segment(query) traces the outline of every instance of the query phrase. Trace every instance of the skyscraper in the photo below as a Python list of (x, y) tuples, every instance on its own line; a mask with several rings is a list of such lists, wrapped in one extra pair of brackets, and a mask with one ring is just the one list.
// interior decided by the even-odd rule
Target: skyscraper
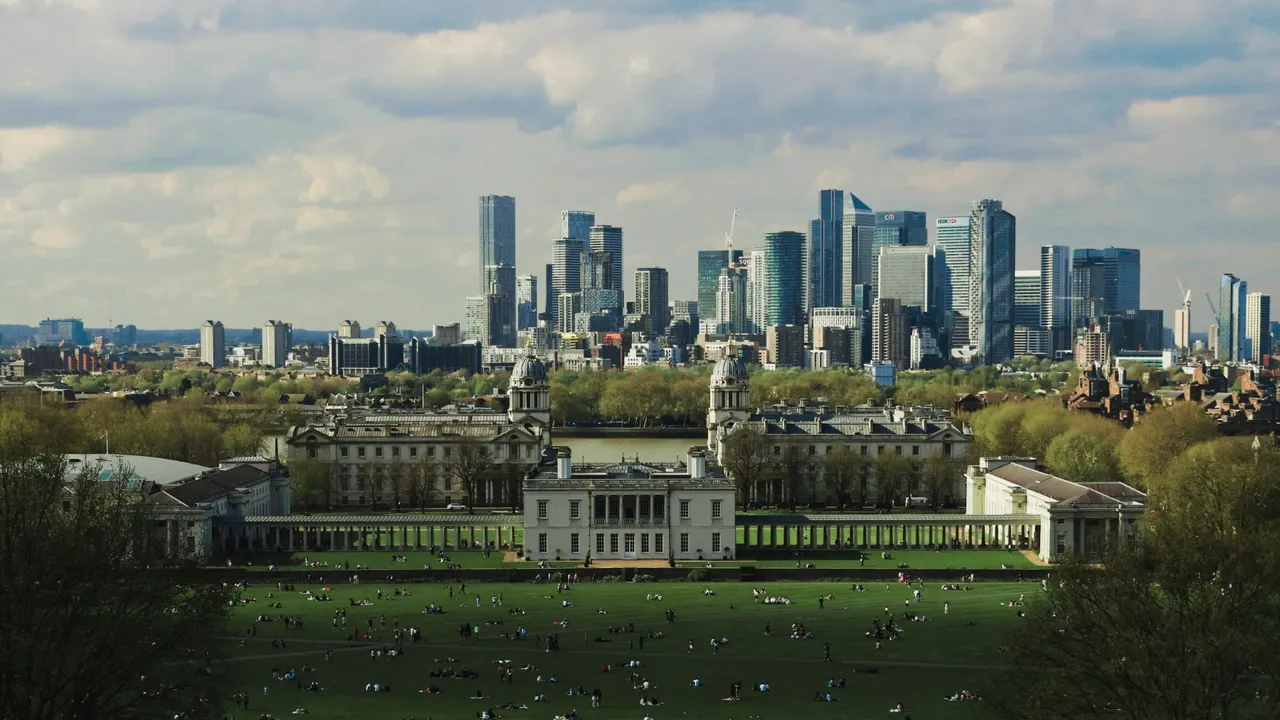
[(1262, 293), (1249, 293), (1246, 298), (1245, 334), (1249, 351), (1248, 358), (1252, 363), (1261, 363), (1263, 355), (1271, 355), (1273, 341), (1271, 330), (1270, 296)]
[(556, 305), (557, 309), (556, 316), (557, 327), (561, 333), (569, 333), (574, 331), (576, 315), (582, 310), (582, 296), (580, 292), (565, 292), (557, 295)]
[(928, 245), (928, 233), (926, 223), (926, 213), (918, 211), (901, 210), (875, 213), (875, 224), (871, 251), (872, 261), (871, 270), (872, 274), (871, 283), (873, 290), (873, 298), (878, 292), (879, 255), (881, 249), (889, 247), (919, 247)]
[(560, 238), (553, 241), (551, 295), (557, 300), (547, 307), (549, 325), (556, 327), (562, 326), (559, 310), (560, 306), (559, 296), (566, 293), (578, 293), (581, 288), (581, 259), (584, 248), (583, 240), (573, 238)]
[(829, 188), (819, 192), (819, 217), (811, 221), (810, 226), (808, 254), (808, 282), (806, 307), (835, 307), (842, 303), (843, 261), (843, 229), (846, 192)]
[(1106, 312), (1118, 314), (1140, 309), (1141, 269), (1141, 252), (1137, 249), (1131, 249), (1110, 247), (1103, 250), (1104, 260), (1104, 269), (1107, 297)]
[(804, 321), (805, 249), (805, 237), (800, 232), (784, 231), (766, 234), (762, 247), (764, 268), (763, 292), (764, 298), (764, 327), (775, 325), (802, 325)]
[(909, 348), (909, 325), (908, 316), (897, 298), (880, 298), (873, 302), (872, 317), (872, 338), (871, 361), (875, 363), (889, 362), (899, 369), (904, 369), (908, 366), (907, 359)]
[(486, 302), (487, 322), (488, 327), (487, 338), (482, 341), (485, 346), (515, 347), (516, 331), (516, 321), (515, 298), (517, 292), (514, 267), (506, 264), (486, 265), (486, 288), (484, 295), (491, 296)]
[(1174, 316), (1173, 339), (1174, 346), (1181, 354), (1185, 356), (1190, 353), (1192, 347), (1190, 337), (1190, 324), (1191, 320), (1189, 307), (1185, 305), (1175, 310)]
[(1140, 293), (1140, 250), (1109, 247), (1102, 249), (1075, 249), (1072, 254), (1072, 311), (1073, 325), (1079, 327), (1089, 319), (1104, 315), (1119, 314), (1139, 309)]
[(640, 314), (649, 315), (655, 332), (664, 334), (670, 322), (668, 272), (665, 268), (657, 267), (637, 268), (635, 275), (635, 311)]
[(1245, 328), (1247, 308), (1247, 282), (1225, 272), (1221, 277), (1218, 309), (1218, 334), (1217, 359), (1224, 361), (1240, 361), (1245, 359)]
[(853, 285), (871, 283), (873, 262), (872, 247), (874, 240), (876, 219), (874, 211), (856, 196), (850, 193), (845, 197), (844, 205), (842, 255), (842, 305), (853, 305), (851, 294)]
[(1016, 218), (1003, 208), (1000, 200), (984, 199), (975, 202), (971, 211), (970, 246), (971, 279), (969, 285), (970, 331), (970, 344), (977, 346), (977, 354), (988, 364), (1003, 362), (1013, 357), (1014, 271), (1016, 255)]
[(716, 297), (716, 313), (717, 323), (724, 326), (726, 332), (734, 334), (746, 332), (746, 285), (747, 273), (745, 269), (735, 266), (729, 266), (721, 271)]
[(1035, 327), (1041, 327), (1042, 308), (1041, 299), (1042, 278), (1039, 270), (1019, 270), (1015, 272), (1014, 283), (1014, 326)]
[(1040, 314), (1039, 325), (1047, 330), (1049, 341), (1048, 351), (1051, 357), (1071, 351), (1071, 265), (1070, 249), (1062, 245), (1047, 245), (1041, 247), (1040, 274)]
[(590, 211), (568, 211), (562, 211), (562, 224), (561, 237), (572, 238), (582, 240), (585, 248), (590, 239), (590, 229), (595, 223), (595, 213)]
[[(489, 293), (486, 272), (486, 266), (501, 264), (516, 266), (515, 223), (515, 198), (510, 196), (486, 195), (479, 198), (479, 284), (482, 293)], [(509, 292), (514, 297), (514, 286)]]
[(618, 309), (620, 314), (625, 301), (625, 295), (623, 285), (623, 228), (607, 225), (595, 225), (590, 228), (590, 250), (594, 252), (608, 252), (612, 254), (612, 268), (611, 283), (608, 288), (617, 291), (619, 300)]
[(200, 362), (216, 369), (226, 366), (226, 349), (224, 325), (221, 321), (205, 320), (200, 329)]
[(538, 290), (538, 279), (536, 275), (522, 275), (516, 278), (516, 300), (517, 330), (525, 330), (537, 326), (538, 302), (537, 298)]
[(289, 353), (292, 347), (292, 325), (281, 321), (269, 320), (262, 326), (262, 364), (269, 367), (282, 367), (287, 361)]
[(945, 252), (940, 247), (891, 245), (883, 247), (877, 259), (877, 276), (880, 280), (881, 292), (880, 297), (898, 300), (902, 307), (914, 307), (936, 319), (940, 313), (945, 273)]
[(743, 251), (739, 249), (733, 249), (731, 259), (729, 250), (698, 250), (698, 303), (701, 310), (708, 318), (715, 318), (716, 298), (721, 271), (728, 267), (731, 263), (735, 264), (741, 262), (743, 257)]
[(936, 243), (945, 253), (946, 276), (943, 297), (943, 310), (946, 316), (946, 325), (951, 330), (952, 346), (968, 345), (969, 290), (971, 271), (970, 234), (972, 219), (968, 216), (938, 217), (935, 222), (936, 234)]
[(765, 280), (766, 276), (765, 255), (764, 250), (753, 250), (748, 252), (743, 263), (747, 269), (746, 284), (747, 297), (746, 301), (747, 327), (745, 331), (756, 334), (762, 333), (767, 326), (765, 316)]
[(351, 339), (360, 338), (362, 334), (361, 326), (358, 321), (348, 320), (344, 320), (339, 323), (337, 333), (337, 337), (341, 339)]
[(620, 326), (622, 319), (621, 293), (617, 288), (618, 284), (614, 278), (615, 264), (612, 251), (592, 250), (582, 254), (580, 278), (580, 307), (578, 311), (589, 315), (607, 315), (607, 319), (596, 321), (595, 326), (607, 330), (615, 330)]

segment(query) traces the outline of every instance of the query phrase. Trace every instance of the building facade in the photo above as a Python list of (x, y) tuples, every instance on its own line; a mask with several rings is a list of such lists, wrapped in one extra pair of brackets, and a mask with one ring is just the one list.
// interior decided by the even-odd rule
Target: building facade
[(766, 234), (762, 248), (764, 255), (763, 302), (764, 326), (793, 324), (798, 325), (804, 322), (805, 237), (799, 232), (786, 231)]
[(1069, 247), (1061, 245), (1047, 245), (1041, 247), (1040, 266), (1040, 312), (1039, 325), (1049, 333), (1048, 354), (1054, 358), (1071, 349), (1071, 256)]
[[(807, 284), (807, 296), (804, 301), (805, 308), (839, 306), (842, 302), (843, 262), (843, 227), (846, 192), (835, 189), (828, 189), (819, 191), (819, 217), (810, 222), (807, 264), (808, 271)], [(800, 287), (806, 287), (803, 278)]]
[(591, 211), (579, 211), (568, 210), (562, 211), (561, 226), (561, 237), (581, 240), (585, 247), (589, 244), (590, 232), (591, 227), (595, 225), (595, 213)]
[(880, 284), (879, 275), (881, 268), (879, 261), (881, 251), (886, 248), (905, 247), (925, 247), (928, 243), (927, 214), (920, 211), (899, 210), (875, 213), (875, 226), (871, 252), (872, 258), (872, 275), (870, 282), (872, 288), (873, 298), (879, 295)]
[(876, 218), (874, 211), (865, 203), (851, 192), (845, 197), (843, 228), (842, 259), (842, 305), (854, 305), (853, 299), (850, 295), (855, 285), (862, 284), (870, 287), (874, 262), (872, 251), (875, 236)]
[(873, 303), (872, 318), (871, 363), (891, 363), (897, 370), (907, 369), (908, 363), (910, 322), (907, 314), (901, 302), (895, 298), (880, 298)]
[(538, 279), (536, 275), (528, 274), (516, 277), (516, 314), (517, 330), (522, 331), (536, 327), (538, 323)]
[(558, 298), (563, 294), (581, 292), (581, 264), (585, 245), (583, 239), (564, 237), (553, 241), (551, 271), (551, 279), (549, 297), (554, 300), (547, 307), (549, 325), (553, 327), (563, 326), (565, 321), (572, 322), (572, 317), (561, 318)]
[(608, 289), (617, 291), (619, 313), (625, 305), (625, 290), (623, 286), (624, 249), (623, 240), (623, 228), (607, 225), (595, 225), (590, 228), (589, 251), (594, 252), (605, 252), (610, 253), (611, 267)]
[(200, 362), (215, 369), (225, 367), (227, 363), (226, 352), (225, 330), (222, 321), (206, 320), (200, 327)]
[(650, 316), (655, 332), (664, 332), (670, 323), (669, 294), (669, 281), (667, 269), (659, 267), (637, 268), (635, 275), (635, 309), (637, 313)]
[(1256, 364), (1261, 363), (1264, 355), (1270, 355), (1272, 350), (1270, 296), (1262, 293), (1251, 293), (1246, 296), (1246, 306), (1244, 332), (1247, 348), (1247, 359)]
[(292, 347), (292, 325), (283, 321), (269, 320), (262, 326), (262, 362), (265, 366), (277, 368), (285, 365)]
[(622, 461), (618, 464), (574, 465), (568, 448), (550, 448), (537, 468), (524, 483), (524, 510), (525, 556), (537, 560), (603, 560), (607, 559), (718, 560), (733, 559), (736, 547), (735, 487), (702, 448), (691, 448), (686, 463), (673, 465)]
[[(479, 198), (479, 266), (480, 270), (479, 287), (481, 293), (489, 293), (489, 279), (486, 273), (486, 268), (491, 265), (501, 265), (516, 266), (516, 209), (514, 197), (498, 195), (486, 195)], [(514, 287), (504, 289), (514, 296)]]
[(1247, 311), (1247, 282), (1238, 278), (1229, 272), (1221, 275), (1218, 311), (1218, 337), (1217, 358), (1223, 361), (1241, 361), (1247, 359), (1246, 351), (1247, 346), (1245, 330)]
[(945, 252), (937, 247), (887, 245), (882, 247), (877, 257), (879, 294), (873, 297), (898, 300), (903, 307), (915, 307), (935, 318), (940, 316), (942, 305), (942, 296), (945, 289)]
[(1014, 271), (1016, 259), (1016, 218), (1004, 209), (1000, 200), (984, 199), (975, 202), (971, 214), (970, 240), (969, 327), (970, 344), (976, 347), (977, 354), (989, 365), (1009, 360), (1013, 356)]
[(743, 251), (739, 249), (733, 250), (700, 250), (697, 255), (698, 269), (698, 306), (703, 314), (713, 318), (721, 272), (732, 264), (736, 265), (743, 260)]

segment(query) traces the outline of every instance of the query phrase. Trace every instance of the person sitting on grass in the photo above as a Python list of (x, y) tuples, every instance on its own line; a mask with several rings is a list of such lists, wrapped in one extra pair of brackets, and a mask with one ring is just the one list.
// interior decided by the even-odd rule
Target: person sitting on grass
[(488, 699), (483, 694), (482, 690), (478, 686), (475, 692), (469, 699), (476, 700), (481, 700)]

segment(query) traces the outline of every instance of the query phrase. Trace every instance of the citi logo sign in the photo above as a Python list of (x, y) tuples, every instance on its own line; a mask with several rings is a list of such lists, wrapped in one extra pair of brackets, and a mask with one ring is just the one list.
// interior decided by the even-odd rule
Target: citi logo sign
[(883, 217), (884, 220), (894, 220), (895, 218), (895, 213), (886, 213)]

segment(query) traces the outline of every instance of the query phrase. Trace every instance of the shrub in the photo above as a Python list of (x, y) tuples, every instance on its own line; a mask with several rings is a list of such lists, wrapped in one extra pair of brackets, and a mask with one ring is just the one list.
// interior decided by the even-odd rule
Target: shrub
[(710, 575), (709, 570), (702, 568), (690, 570), (687, 578), (688, 582), (692, 582), (696, 583), (701, 582), (706, 582), (710, 580)]

